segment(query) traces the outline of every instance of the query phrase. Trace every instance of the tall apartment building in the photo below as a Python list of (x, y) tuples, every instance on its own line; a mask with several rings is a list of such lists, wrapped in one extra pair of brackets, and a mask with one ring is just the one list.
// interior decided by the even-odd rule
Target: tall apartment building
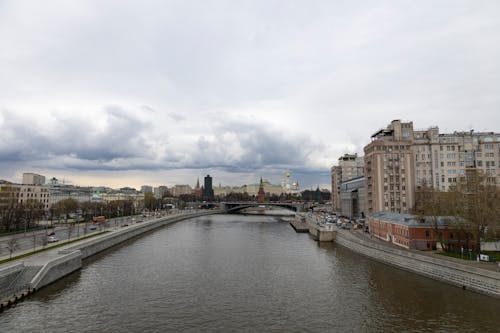
[(390, 211), (402, 213), (408, 213), (414, 204), (415, 186), (414, 174), (413, 135), (413, 122), (408, 122), (404, 123), (398, 120), (394, 120), (387, 128), (379, 130), (371, 136), (372, 142), (364, 147), (366, 192), (365, 207), (367, 214), (374, 213), (380, 211)]
[(380, 211), (390, 211), (408, 213), (414, 204), (415, 189), (420, 186), (431, 186), (442, 191), (446, 191), (462, 177), (468, 169), (475, 168), (482, 171), (486, 177), (488, 183), (500, 185), (500, 133), (471, 131), (440, 134), (438, 127), (431, 127), (426, 130), (414, 130), (412, 122), (403, 122), (394, 119), (387, 127), (376, 132), (372, 137), (372, 142), (365, 147), (366, 205), (367, 213), (372, 213)]
[(345, 154), (338, 159), (338, 165), (331, 168), (332, 194), (332, 203), (334, 211), (341, 211), (341, 200), (340, 195), (342, 182), (355, 178), (359, 177), (364, 175), (364, 157), (358, 157), (357, 154)]

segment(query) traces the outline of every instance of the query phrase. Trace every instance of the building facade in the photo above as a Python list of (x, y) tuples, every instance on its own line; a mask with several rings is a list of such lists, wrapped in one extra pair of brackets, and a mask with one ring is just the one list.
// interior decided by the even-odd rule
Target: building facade
[(181, 196), (179, 195), (185, 195), (194, 193), (193, 192), (193, 190), (190, 185), (175, 185), (171, 188), (171, 192), (172, 196), (177, 197)]
[(478, 169), (485, 175), (487, 183), (500, 185), (500, 133), (471, 131), (440, 134), (438, 127), (431, 127), (425, 130), (414, 130), (412, 122), (402, 122), (398, 120), (394, 120), (385, 128), (378, 131), (372, 135), (372, 142), (365, 147), (366, 203), (367, 214), (382, 211), (389, 211), (403, 213), (409, 213), (414, 206), (415, 198), (415, 191), (418, 187), (429, 186), (442, 191), (446, 191), (464, 176), (467, 169)]
[(419, 220), (414, 215), (408, 214), (401, 214), (392, 212), (382, 211), (368, 216), (367, 221), (371, 236), (401, 247), (408, 249), (427, 250), (435, 249), (439, 246), (438, 239), (440, 234), (443, 244), (450, 250), (457, 250), (462, 247), (469, 248), (473, 245), (473, 238), (459, 237), (460, 233), (458, 229), (453, 225), (457, 222), (452, 218), (448, 217), (437, 217), (435, 221), (427, 220)]
[(460, 178), (465, 176), (467, 169), (477, 169), (484, 174), (488, 183), (500, 185), (500, 133), (488, 132), (477, 132), (471, 131), (440, 134), (438, 127), (432, 127), (427, 130), (417, 131), (413, 133), (415, 164), (415, 177), (417, 186), (431, 186), (442, 191), (447, 191), (449, 187), (455, 185)]
[(88, 187), (78, 187), (67, 185), (60, 185), (58, 186), (50, 186), (49, 190), (50, 192), (50, 206), (60, 201), (67, 199), (73, 199), (81, 203), (91, 201), (92, 197), (92, 188)]
[(364, 176), (364, 157), (358, 157), (357, 154), (345, 154), (338, 159), (338, 165), (331, 167), (331, 180), (332, 184), (331, 195), (333, 210), (339, 212), (342, 210), (340, 194), (342, 181), (343, 182), (357, 177)]
[(22, 184), (27, 185), (44, 185), (45, 183), (45, 176), (33, 173), (23, 173), (22, 178)]
[(341, 183), (340, 187), (341, 215), (350, 218), (350, 219), (365, 218), (365, 177), (361, 176), (345, 181)]
[(202, 199), (206, 201), (212, 201), (214, 198), (214, 191), (212, 185), (212, 178), (210, 175), (206, 175), (204, 179), (204, 184), (202, 192)]
[(141, 188), (141, 192), (144, 193), (153, 193), (153, 187), (148, 185), (142, 185)]
[(413, 122), (402, 123), (400, 120), (395, 120), (385, 129), (381, 129), (371, 136), (372, 142), (364, 147), (365, 159), (366, 200), (365, 205), (367, 214), (370, 214), (381, 211), (389, 211), (401, 213), (409, 213), (414, 204), (415, 183), (414, 178), (414, 164), (412, 143), (413, 127)]

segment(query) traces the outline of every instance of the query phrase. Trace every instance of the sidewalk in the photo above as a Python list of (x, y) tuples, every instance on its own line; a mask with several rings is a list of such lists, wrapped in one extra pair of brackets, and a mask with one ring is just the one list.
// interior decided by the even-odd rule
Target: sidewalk
[(358, 238), (389, 249), (395, 249), (408, 252), (417, 254), (448, 261), (472, 267), (484, 269), (500, 273), (500, 267), (498, 263), (488, 262), (478, 262), (474, 260), (464, 260), (443, 255), (441, 255), (432, 251), (410, 250), (385, 241), (379, 239), (375, 237), (371, 237), (369, 233), (364, 232), (361, 230), (354, 230), (350, 229), (348, 232), (352, 235)]

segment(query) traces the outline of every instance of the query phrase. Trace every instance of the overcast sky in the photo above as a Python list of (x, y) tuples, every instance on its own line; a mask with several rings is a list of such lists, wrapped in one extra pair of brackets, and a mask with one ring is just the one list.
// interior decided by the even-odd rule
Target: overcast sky
[(416, 129), (438, 125), (442, 133), (457, 130), (500, 131), (500, 0), (430, 1), (290, 1), (233, 1), (174, 1), (76, 0), (46, 1), (0, 0), (0, 180), (21, 181), (22, 172), (35, 172), (79, 185), (124, 186), (190, 184), (210, 172), (216, 185), (238, 185), (258, 181), (261, 176), (277, 184), (288, 170), (303, 188), (330, 187), (329, 169), (344, 152), (361, 154), (372, 133), (395, 119), (412, 120)]

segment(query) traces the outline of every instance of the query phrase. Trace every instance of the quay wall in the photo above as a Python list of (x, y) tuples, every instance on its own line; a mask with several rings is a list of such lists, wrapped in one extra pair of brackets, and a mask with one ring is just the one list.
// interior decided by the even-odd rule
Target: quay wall
[(352, 235), (350, 231), (339, 229), (336, 234), (335, 242), (353, 251), (383, 263), (453, 285), (466, 289), (498, 298), (500, 298), (500, 273), (493, 271), (462, 264), (450, 260), (435, 258), (409, 251), (400, 250), (381, 245), (375, 244), (371, 242)]
[(9, 266), (0, 270), (0, 291), (5, 289), (9, 287), (15, 280), (18, 276), (24, 269), (25, 268), (24, 263), (20, 263), (10, 266)]

